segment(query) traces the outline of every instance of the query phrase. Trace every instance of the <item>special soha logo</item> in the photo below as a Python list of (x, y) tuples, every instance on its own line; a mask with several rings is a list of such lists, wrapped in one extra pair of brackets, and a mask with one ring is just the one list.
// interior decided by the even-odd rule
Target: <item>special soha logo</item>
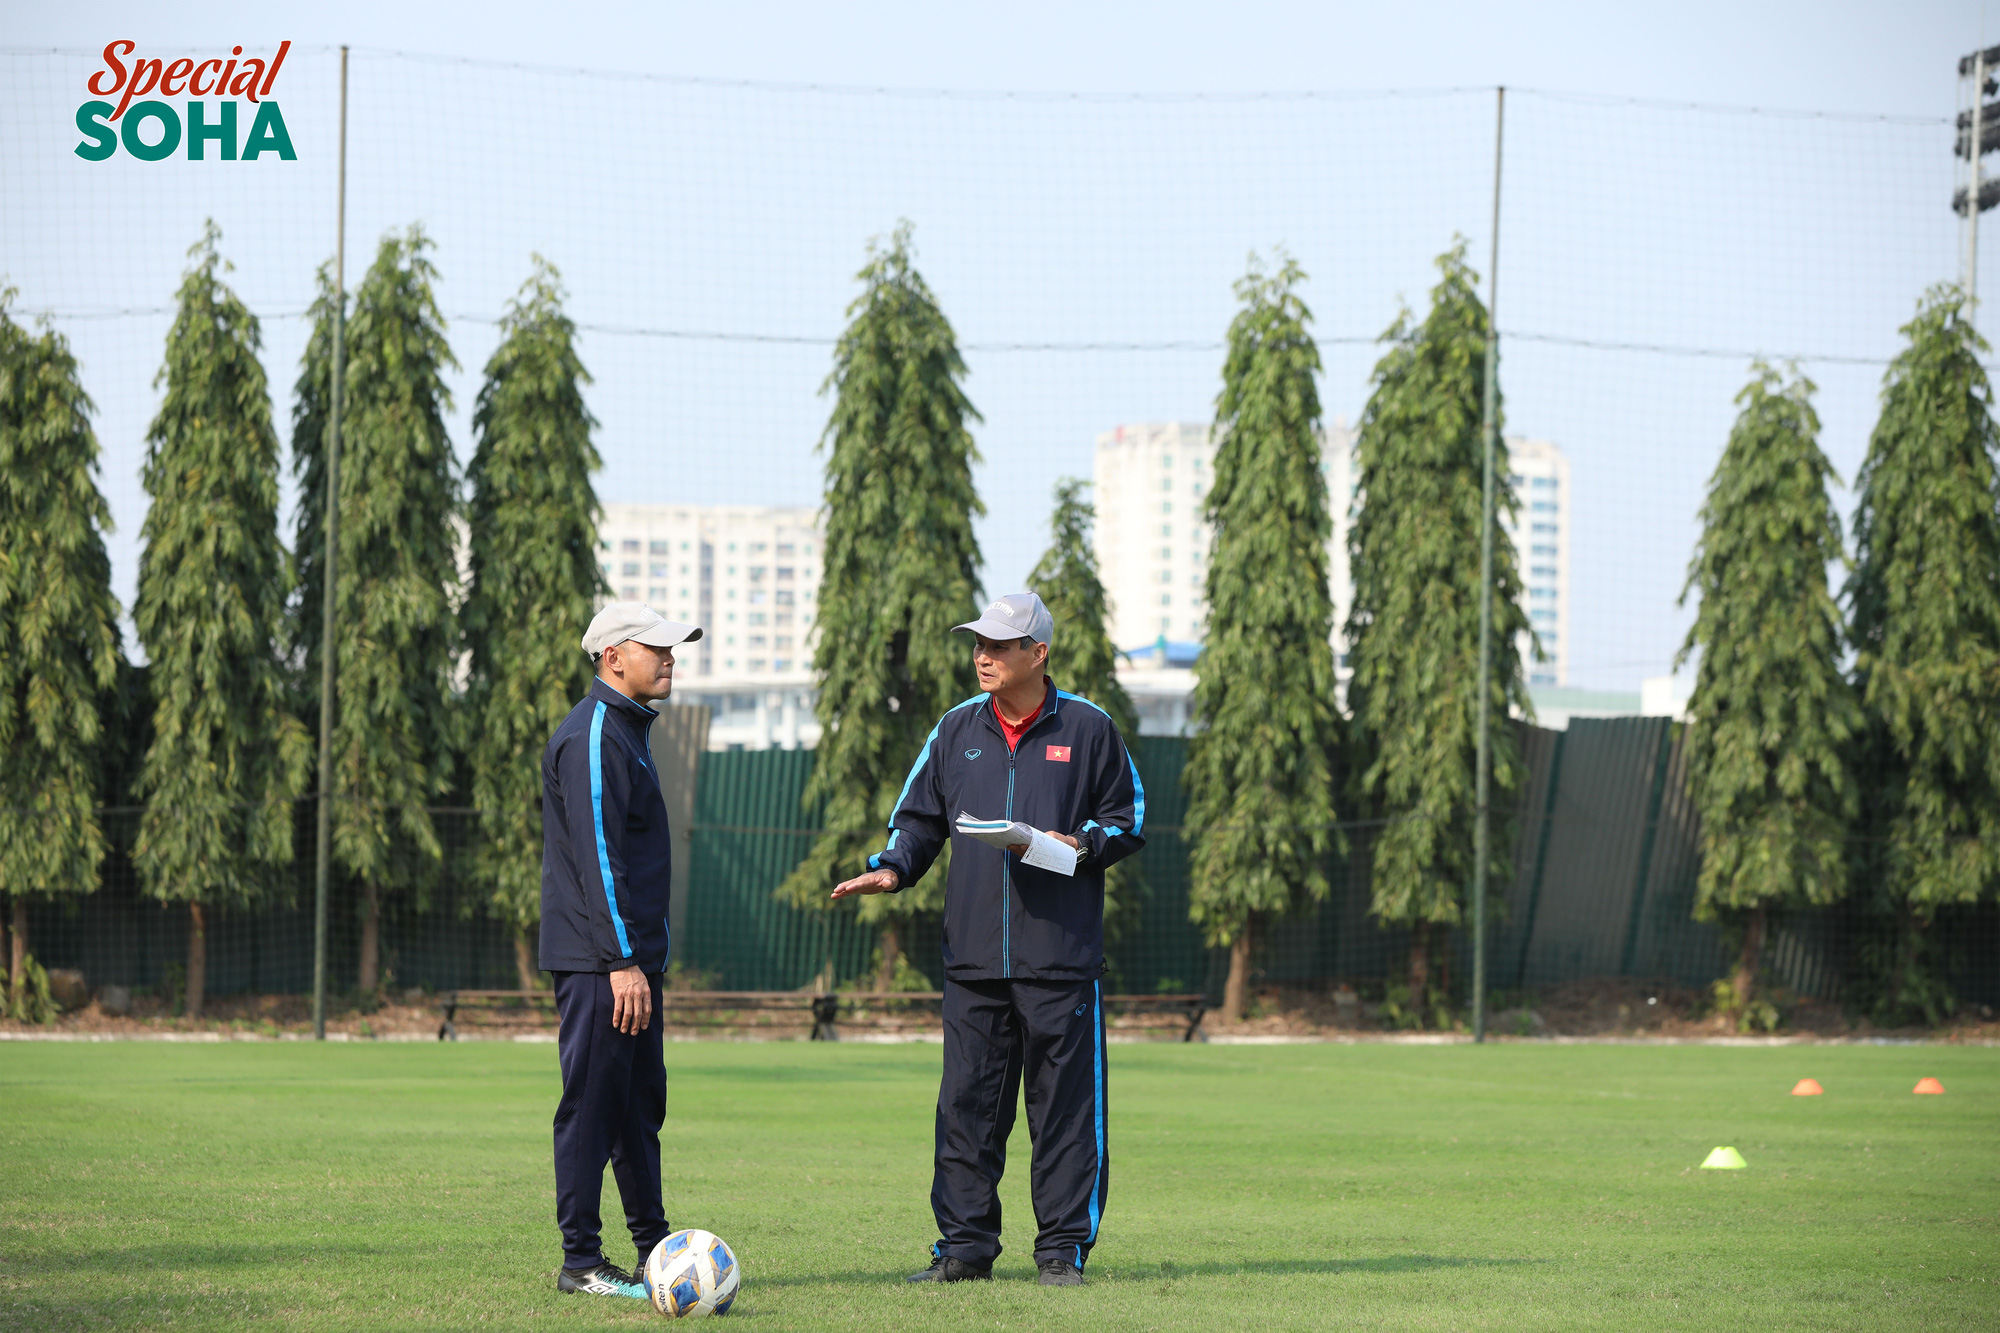
[[(268, 62), (260, 57), (243, 58), (243, 46), (234, 46), (228, 56), (196, 61), (190, 58), (132, 59), (138, 45), (131, 40), (109, 42), (102, 52), (105, 65), (86, 80), (86, 89), (98, 99), (119, 95), (118, 103), (91, 99), (78, 107), (74, 124), (85, 137), (73, 151), (89, 162), (111, 159), (122, 143), (127, 154), (144, 161), (160, 161), (174, 154), (184, 141), (187, 160), (204, 161), (209, 143), (215, 143), (220, 161), (251, 161), (274, 151), (282, 161), (295, 161), (297, 156), (277, 102), (267, 100), (292, 42), (283, 41)], [(240, 99), (246, 98), (256, 109), (245, 138), (238, 140)], [(188, 96), (185, 120), (171, 103), (161, 100), (133, 100), (155, 92), (167, 97)], [(139, 132), (148, 120), (158, 122), (163, 130), (158, 142), (148, 143)], [(210, 119), (210, 103), (198, 99), (214, 96), (215, 119)]]

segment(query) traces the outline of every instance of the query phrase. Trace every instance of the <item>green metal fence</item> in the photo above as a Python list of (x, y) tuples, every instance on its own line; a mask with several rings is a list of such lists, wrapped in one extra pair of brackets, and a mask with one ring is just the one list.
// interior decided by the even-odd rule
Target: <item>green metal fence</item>
[[(1691, 919), (1698, 854), (1697, 824), (1688, 803), (1682, 729), (1665, 719), (1574, 720), (1566, 732), (1520, 728), (1529, 777), (1516, 802), (1513, 868), (1491, 927), (1490, 982), (1502, 991), (1613, 975), (1704, 985), (1721, 975), (1728, 961), (1721, 931)], [(787, 990), (868, 973), (877, 940), (849, 911), (804, 912), (776, 900), (774, 890), (805, 852), (818, 821), (800, 805), (812, 751), (689, 754), (672, 781), (694, 781), (685, 914), (675, 935), (675, 958), (719, 988)], [(486, 896), (464, 873), (481, 828), (473, 810), (443, 807), (428, 812), (446, 855), (417, 874), (421, 889), (391, 896), (382, 908), (382, 963), (395, 988), (514, 984), (511, 932), (489, 914)], [(1126, 992), (1220, 990), (1227, 962), (1189, 921), (1181, 739), (1142, 737), (1133, 752), (1148, 793), (1147, 845), (1141, 855), (1148, 891), (1135, 927), (1108, 943), (1111, 985)], [(112, 848), (96, 892), (30, 902), (31, 947), (46, 966), (82, 969), (91, 982), (168, 989), (185, 953), (187, 909), (143, 898), (128, 862), (137, 811), (105, 811)], [(1253, 957), (1259, 980), (1315, 986), (1379, 984), (1404, 974), (1408, 937), (1369, 916), (1372, 829), (1361, 824), (1345, 830), (1345, 851), (1328, 859), (1329, 897), (1312, 911), (1265, 925)], [(274, 896), (256, 909), (209, 914), (208, 994), (304, 992), (311, 982), (310, 801), (299, 804), (301, 858), (284, 871)], [(1895, 924), (1875, 912), (1870, 885), (1860, 883), (1839, 910), (1779, 915), (1765, 956), (1774, 982), (1830, 999), (1864, 967), (1859, 952)], [(1964, 1002), (2000, 1003), (2000, 903), (1941, 912), (1935, 929), (1953, 988)], [(335, 877), (329, 959), (334, 990), (352, 988), (359, 923), (355, 885)], [(919, 970), (938, 982), (939, 928), (933, 919), (903, 932), (903, 948)], [(1463, 930), (1451, 939), (1450, 976), (1461, 992), (1471, 969)]]
[[(1699, 854), (1697, 826), (1687, 793), (1683, 728), (1665, 718), (1575, 719), (1563, 733), (1517, 723), (1529, 779), (1516, 795), (1513, 875), (1502, 885), (1489, 942), (1491, 984), (1504, 990), (1596, 977), (1637, 977), (1700, 987), (1722, 974), (1729, 958), (1721, 931), (1691, 918)], [(843, 982), (867, 971), (876, 940), (848, 911), (802, 912), (775, 901), (772, 891), (805, 853), (815, 821), (799, 804), (812, 759), (811, 751), (711, 752), (699, 769), (688, 938), (678, 943), (681, 958), (729, 989), (795, 989), (824, 974)], [(1141, 737), (1133, 753), (1148, 795), (1147, 844), (1142, 854), (1148, 893), (1136, 927), (1106, 946), (1113, 985), (1130, 992), (1197, 989), (1219, 994), (1227, 961), (1188, 919), (1188, 860), (1180, 779), (1188, 744), (1180, 738)], [(1261, 981), (1326, 986), (1397, 978), (1408, 962), (1408, 933), (1381, 927), (1369, 913), (1372, 828), (1361, 823), (1345, 830), (1344, 851), (1328, 857), (1329, 898), (1308, 912), (1269, 923), (1257, 941), (1253, 965)], [(1804, 993), (1833, 999), (1850, 964), (1838, 914), (1780, 914), (1766, 955), (1774, 981)], [(1961, 994), (1987, 998), (1996, 988), (1991, 948), (1974, 948), (1956, 971)], [(935, 922), (906, 934), (905, 947), (920, 970), (937, 977)], [(1993, 942), (1996, 912), (1981, 909), (1962, 922), (1968, 940)], [(1448, 968), (1460, 980), (1470, 976), (1469, 944), (1462, 930), (1453, 932)]]

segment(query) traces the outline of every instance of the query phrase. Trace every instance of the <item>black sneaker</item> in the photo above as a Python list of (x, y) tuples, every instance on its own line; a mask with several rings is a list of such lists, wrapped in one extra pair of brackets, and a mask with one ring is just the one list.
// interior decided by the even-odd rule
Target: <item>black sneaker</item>
[(909, 1276), (907, 1282), (954, 1282), (972, 1280), (992, 1280), (991, 1267), (979, 1268), (955, 1258), (944, 1256), (937, 1256), (926, 1270)]
[(1067, 1260), (1052, 1258), (1039, 1263), (1038, 1285), (1046, 1287), (1067, 1287), (1084, 1285), (1085, 1281), (1082, 1272)]
[(626, 1271), (608, 1262), (601, 1262), (597, 1265), (584, 1269), (563, 1268), (558, 1274), (557, 1291), (568, 1294), (586, 1294), (632, 1298), (650, 1301), (650, 1296), (643, 1284)]

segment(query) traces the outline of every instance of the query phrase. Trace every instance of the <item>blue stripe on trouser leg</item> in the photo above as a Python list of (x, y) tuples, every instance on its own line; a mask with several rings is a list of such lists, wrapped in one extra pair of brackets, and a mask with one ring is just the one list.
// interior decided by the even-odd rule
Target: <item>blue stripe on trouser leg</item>
[[(1093, 1087), (1097, 1172), (1092, 1188), (1089, 1207), (1090, 1229), (1089, 1241), (1094, 1245), (1100, 1223), (1104, 1199), (1106, 1143), (1105, 1048), (1102, 1012), (1101, 980), (1093, 980), (1092, 986)], [(1079, 1245), (1077, 1264), (1081, 1269), (1086, 1257)]]
[(1095, 981), (1016, 981), (1015, 1002), (1024, 1035), (1024, 1092), (1033, 1148), (1032, 1191), (1038, 1226), (1035, 1254), (1037, 1262), (1059, 1258), (1083, 1267), (1097, 1238), (1107, 1182), (1104, 1130), (1104, 1076), (1102, 1010)]
[(943, 1075), (938, 1105), (933, 1205), (941, 1238), (937, 1252), (984, 1267), (1001, 1253), (999, 1185), (1017, 1095), (1024, 1088), (1032, 1144), (1031, 1189), (1038, 1226), (1035, 1261), (1059, 1258), (1082, 1266), (1094, 1245), (1107, 1189), (1102, 1008), (1096, 982), (1013, 980), (945, 982)]
[(600, 1207), (603, 1173), (607, 1161), (612, 1167), (636, 1251), (646, 1253), (669, 1232), (662, 1204), (658, 1134), (664, 1119), (665, 1094), (659, 978), (653, 976), (653, 1019), (647, 1030), (628, 1036), (612, 1028), (613, 1004), (608, 976), (601, 973), (554, 973), (554, 983), (559, 1019), (559, 1058), (563, 1088), (554, 1123), (554, 1163), (557, 1191), (557, 1219), (562, 1238), (564, 1267), (586, 1268), (602, 1260)]

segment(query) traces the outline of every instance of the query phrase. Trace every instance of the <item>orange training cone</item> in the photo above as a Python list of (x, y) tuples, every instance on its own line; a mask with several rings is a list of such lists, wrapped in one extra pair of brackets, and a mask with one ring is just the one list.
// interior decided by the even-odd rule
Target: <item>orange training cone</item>
[(1813, 1078), (1804, 1078), (1798, 1082), (1792, 1090), (1791, 1095), (1796, 1096), (1814, 1096), (1823, 1095), (1823, 1087)]
[(1940, 1081), (1934, 1077), (1925, 1076), (1918, 1082), (1913, 1090), (1914, 1094), (1927, 1094), (1942, 1095), (1945, 1091)]

